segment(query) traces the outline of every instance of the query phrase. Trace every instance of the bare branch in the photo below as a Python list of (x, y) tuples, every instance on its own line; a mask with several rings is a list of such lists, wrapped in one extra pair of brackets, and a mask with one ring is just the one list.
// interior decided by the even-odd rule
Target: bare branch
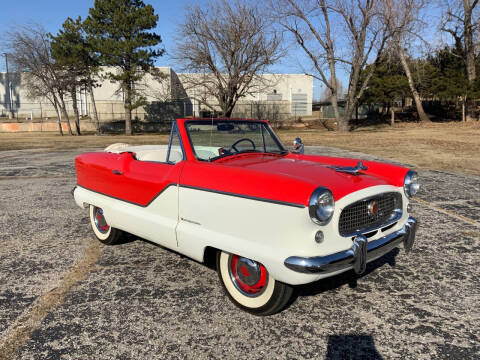
[(175, 53), (173, 57), (181, 63), (184, 71), (193, 72), (192, 76), (183, 75), (186, 90), (202, 89), (206, 96), (191, 95), (198, 98), (199, 102), (211, 108), (213, 103), (219, 104), (224, 116), (230, 116), (238, 100), (258, 90), (258, 88), (265, 85), (266, 79), (261, 76), (268, 68), (282, 57), (281, 36), (271, 28), (268, 19), (260, 12), (259, 8), (251, 4), (238, 0), (233, 3), (223, 0), (218, 0), (204, 7), (194, 6), (187, 12), (185, 21), (179, 28), (179, 36)]

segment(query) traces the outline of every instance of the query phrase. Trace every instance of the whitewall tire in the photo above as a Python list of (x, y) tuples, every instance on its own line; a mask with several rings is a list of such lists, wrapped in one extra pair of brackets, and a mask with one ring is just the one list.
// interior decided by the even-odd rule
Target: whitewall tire
[(98, 240), (107, 245), (112, 245), (116, 243), (119, 239), (122, 234), (121, 230), (116, 229), (109, 226), (104, 217), (102, 209), (93, 205), (90, 205), (90, 220), (93, 231)]
[(235, 305), (255, 315), (270, 315), (281, 310), (287, 305), (293, 294), (293, 287), (275, 280), (268, 272), (264, 266), (256, 261), (233, 254), (219, 251), (217, 255), (217, 269), (219, 277), (226, 292)]

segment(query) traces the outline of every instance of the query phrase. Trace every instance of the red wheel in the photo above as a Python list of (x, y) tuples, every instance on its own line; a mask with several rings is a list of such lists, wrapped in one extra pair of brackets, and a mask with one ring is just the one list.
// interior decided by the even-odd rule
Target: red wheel
[(229, 260), (229, 271), (230, 277), (233, 283), (238, 290), (247, 296), (258, 296), (265, 290), (268, 280), (268, 273), (263, 265), (247, 258), (241, 257), (237, 255), (230, 255)]
[(90, 205), (90, 219), (92, 228), (98, 240), (105, 244), (110, 245), (116, 243), (122, 234), (121, 230), (116, 229), (111, 227), (107, 222), (104, 216), (103, 209), (92, 205)]
[(293, 293), (293, 289), (288, 285), (275, 280), (268, 272), (264, 265), (251, 259), (237, 255), (224, 252), (219, 252), (217, 256), (217, 268), (220, 279), (230, 299), (239, 307), (251, 313), (258, 315), (270, 315), (283, 309), (290, 299)]

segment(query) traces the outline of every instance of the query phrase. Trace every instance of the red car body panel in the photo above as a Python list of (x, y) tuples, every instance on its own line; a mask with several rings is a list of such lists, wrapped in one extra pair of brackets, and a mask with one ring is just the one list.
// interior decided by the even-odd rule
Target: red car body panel
[[(190, 187), (300, 206), (307, 206), (311, 195), (315, 188), (322, 186), (331, 190), (336, 201), (351, 193), (371, 186), (384, 185), (402, 186), (408, 169), (394, 165), (370, 161), (362, 161), (369, 168), (358, 175), (353, 175), (336, 171), (329, 166), (355, 166), (359, 160), (333, 157), (293, 154), (278, 155), (251, 153), (235, 155), (210, 162), (195, 159), (185, 126), (186, 119), (179, 119), (177, 122), (187, 160), (174, 165), (170, 164), (135, 160), (131, 153), (118, 154), (102, 152), (81, 154), (76, 159), (77, 184), (88, 189), (142, 206), (146, 206), (168, 186), (174, 184)], [(121, 174), (115, 176), (114, 171)]]
[[(103, 152), (87, 153), (77, 156), (75, 161), (77, 176), (77, 184), (87, 189), (142, 206), (146, 206), (168, 186), (179, 182), (179, 178), (184, 162), (174, 165), (162, 163), (135, 160), (131, 153), (116, 154)], [(115, 170), (119, 175), (114, 174)]]

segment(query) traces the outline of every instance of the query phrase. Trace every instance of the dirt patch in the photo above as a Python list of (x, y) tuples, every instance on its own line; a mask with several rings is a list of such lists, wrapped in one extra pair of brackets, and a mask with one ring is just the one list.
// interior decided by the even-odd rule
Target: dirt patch
[(74, 266), (61, 282), (59, 286), (51, 290), (40, 297), (36, 303), (26, 314), (19, 318), (13, 328), (0, 345), (0, 360), (5, 360), (13, 358), (18, 349), (28, 341), (33, 331), (37, 329), (47, 314), (62, 303), (66, 295), (74, 285), (85, 278), (89, 273), (95, 269), (95, 265), (101, 256), (103, 245), (96, 241), (89, 243), (85, 250), (85, 257), (78, 262)]

